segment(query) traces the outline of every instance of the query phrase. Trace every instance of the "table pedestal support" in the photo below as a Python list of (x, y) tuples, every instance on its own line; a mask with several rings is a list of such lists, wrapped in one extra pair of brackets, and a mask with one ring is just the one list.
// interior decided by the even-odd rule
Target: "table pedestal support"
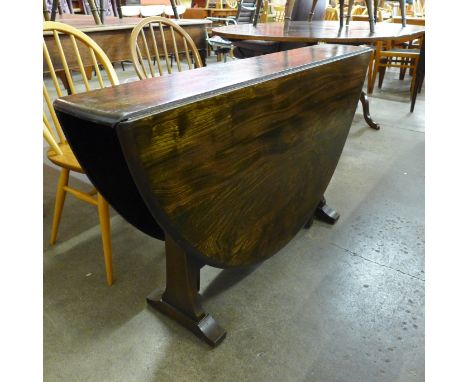
[(165, 236), (166, 258), (166, 288), (163, 294), (158, 291), (152, 292), (147, 298), (148, 304), (188, 329), (198, 337), (207, 343), (211, 346), (216, 346), (223, 341), (226, 335), (226, 331), (218, 324), (210, 314), (204, 312), (200, 302), (199, 287), (200, 289), (200, 270), (203, 265), (196, 261), (192, 256), (188, 256), (174, 241), (166, 232)]
[(326, 204), (326, 200), (323, 195), (317, 207), (314, 212), (314, 214), (307, 222), (304, 227), (307, 229), (311, 227), (313, 223), (314, 219), (316, 219), (325, 223), (332, 225), (336, 223), (340, 216), (338, 212), (333, 209)]
[(370, 127), (376, 130), (380, 130), (380, 125), (379, 125), (373, 121), (370, 115), (369, 106), (369, 100), (366, 93), (362, 91), (360, 96), (360, 100), (362, 105), (364, 118), (366, 122), (369, 126)]

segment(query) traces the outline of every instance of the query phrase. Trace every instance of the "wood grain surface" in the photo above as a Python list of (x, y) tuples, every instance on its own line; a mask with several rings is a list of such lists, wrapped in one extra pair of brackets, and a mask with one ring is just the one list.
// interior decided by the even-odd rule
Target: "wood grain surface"
[[(223, 66), (223, 77), (216, 68), (203, 68), (89, 93), (85, 96), (76, 95), (56, 101), (55, 106), (68, 139), (81, 163), (83, 147), (76, 132), (80, 130), (90, 137), (96, 129), (108, 132), (116, 131), (123, 155), (139, 192), (157, 223), (187, 253), (196, 257), (203, 263), (223, 268), (250, 264), (267, 259), (288, 243), (312, 215), (331, 178), (340, 156), (354, 115), (369, 61), (370, 49), (361, 47), (316, 46), (287, 51), (235, 62)], [(111, 175), (89, 163), (82, 164), (91, 179), (110, 177), (118, 183), (118, 174)], [(101, 181), (103, 195), (122, 192), (117, 183), (111, 188)], [(205, 76), (205, 81), (185, 82), (185, 74)], [(95, 127), (87, 128), (88, 121), (94, 121)], [(165, 92), (154, 92), (158, 87)], [(165, 87), (172, 77), (171, 86)]]
[(213, 34), (218, 35), (224, 38), (236, 40), (254, 40), (288, 42), (316, 42), (339, 43), (372, 43), (377, 41), (381, 41), (416, 38), (424, 34), (425, 26), (409, 25), (403, 28), (400, 24), (388, 23), (376, 23), (375, 28), (375, 33), (371, 33), (369, 29), (369, 23), (362, 21), (351, 21), (349, 27), (345, 27), (340, 30), (338, 21), (291, 21), (288, 23), (263, 23), (259, 24), (255, 27), (251, 24), (242, 24), (217, 27), (212, 29)]

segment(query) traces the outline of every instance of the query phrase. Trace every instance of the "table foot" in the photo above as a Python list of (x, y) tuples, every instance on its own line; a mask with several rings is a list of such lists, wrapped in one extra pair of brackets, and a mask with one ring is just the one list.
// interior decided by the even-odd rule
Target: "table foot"
[(148, 304), (160, 312), (179, 323), (209, 345), (215, 347), (221, 343), (226, 338), (226, 332), (214, 319), (210, 314), (207, 314), (200, 319), (194, 319), (188, 316), (169, 303), (165, 301), (160, 291), (153, 291), (147, 298)]
[(170, 235), (166, 231), (165, 236), (166, 258), (166, 288), (164, 293), (154, 292), (147, 297), (148, 304), (175, 321), (182, 325), (211, 346), (216, 346), (223, 341), (226, 336), (226, 331), (220, 326), (217, 323), (210, 314), (205, 313), (200, 301), (200, 296), (198, 292), (200, 287), (200, 270), (203, 265), (191, 256), (189, 256), (177, 245)]
[(314, 214), (305, 224), (304, 228), (308, 229), (312, 226), (314, 219), (316, 219), (325, 223), (333, 225), (337, 222), (340, 216), (339, 213), (327, 205), (324, 197), (323, 196), (314, 212)]
[(369, 106), (369, 100), (366, 93), (362, 91), (360, 96), (360, 100), (362, 105), (364, 118), (366, 122), (369, 126), (370, 127), (376, 130), (380, 130), (380, 125), (374, 122), (371, 117), (370, 115)]

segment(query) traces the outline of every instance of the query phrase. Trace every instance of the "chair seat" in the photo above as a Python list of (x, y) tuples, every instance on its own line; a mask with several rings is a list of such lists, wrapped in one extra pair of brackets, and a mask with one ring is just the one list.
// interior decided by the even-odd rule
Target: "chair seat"
[(50, 161), (60, 167), (75, 171), (80, 173), (84, 173), (84, 172), (77, 160), (70, 147), (67, 143), (63, 144), (59, 144), (59, 146), (62, 151), (62, 155), (57, 154), (53, 149), (48, 149), (47, 156)]
[(391, 55), (403, 55), (409, 57), (415, 57), (415, 58), (419, 56), (419, 50), (417, 49), (410, 49), (400, 48), (394, 47), (396, 48), (390, 48), (392, 49), (382, 51), (381, 54), (388, 56)]
[(230, 49), (232, 45), (232, 42), (228, 40), (226, 40), (221, 37), (216, 35), (207, 39), (207, 41), (210, 45), (223, 48), (228, 48)]

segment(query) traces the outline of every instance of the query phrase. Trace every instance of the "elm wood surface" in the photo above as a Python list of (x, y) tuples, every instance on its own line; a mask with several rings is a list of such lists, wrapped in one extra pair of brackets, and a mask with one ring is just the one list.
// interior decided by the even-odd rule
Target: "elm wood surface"
[[(148, 227), (170, 239), (166, 241), (166, 255), (172, 265), (168, 268), (166, 292), (157, 303), (150, 297), (157, 309), (175, 319), (212, 345), (216, 345), (225, 336), (214, 320), (202, 321), (206, 315), (195, 300), (199, 268), (206, 264), (223, 268), (250, 265), (267, 259), (288, 243), (314, 214), (336, 167), (349, 131), (364, 80), (371, 50), (365, 47), (321, 45), (231, 62), (221, 66), (207, 67), (58, 99), (54, 104), (68, 140), (81, 164), (98, 190), (122, 214), (134, 212), (133, 219), (138, 217), (126, 195), (138, 195), (135, 208), (141, 211), (146, 207), (152, 218), (138, 224), (149, 232)], [(186, 274), (186, 283), (174, 282), (182, 274)]]
[[(120, 19), (116, 17), (106, 17), (106, 25), (95, 25), (92, 16), (63, 14), (62, 16), (58, 16), (56, 21), (70, 25), (80, 30), (85, 33), (95, 41), (104, 51), (109, 58), (111, 62), (123, 61), (132, 59), (130, 44), (130, 36), (132, 29), (143, 19), (131, 17)], [(206, 30), (207, 26), (211, 26), (211, 21), (207, 20), (193, 19), (172, 20), (182, 26), (185, 31), (190, 35), (201, 55), (203, 60), (206, 54)], [(49, 49), (53, 62), (57, 69), (61, 68), (61, 64), (55, 44), (49, 42), (53, 42), (53, 35), (48, 33), (44, 33), (44, 38)], [(63, 47), (66, 53), (73, 50), (71, 42), (67, 39), (63, 39)], [(173, 49), (169, 32), (168, 37), (169, 42), (168, 47), (169, 53), (173, 53)], [(77, 64), (72, 61), (68, 64), (74, 68)], [(84, 65), (92, 65), (88, 58), (88, 62), (84, 62)], [(73, 53), (66, 57), (74, 57)]]

